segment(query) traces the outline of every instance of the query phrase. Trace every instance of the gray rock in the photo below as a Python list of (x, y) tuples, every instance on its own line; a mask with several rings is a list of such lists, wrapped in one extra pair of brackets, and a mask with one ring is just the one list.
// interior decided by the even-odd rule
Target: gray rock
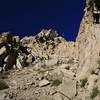
[(56, 93), (53, 97), (54, 100), (63, 100), (62, 95), (60, 93)]
[(74, 74), (71, 70), (61, 69), (60, 68), (61, 72), (65, 75), (63, 76), (69, 78), (74, 79), (75, 73)]
[(6, 54), (6, 47), (4, 45), (0, 50), (0, 55), (4, 54), (5, 52)]
[(8, 84), (10, 89), (13, 89), (11, 88), (16, 89), (18, 88), (17, 84), (18, 86), (18, 82), (15, 80), (14, 80)]
[(76, 95), (76, 81), (69, 78), (63, 78), (62, 84), (59, 86), (59, 92), (63, 94), (67, 97), (71, 99)]
[(38, 63), (34, 66), (35, 71), (36, 70), (39, 70), (41, 67), (41, 62), (40, 62)]
[(40, 80), (39, 86), (41, 87), (49, 85), (51, 83), (47, 80), (45, 79), (41, 81)]
[(23, 67), (20, 62), (18, 58), (16, 64), (16, 66), (17, 68), (21, 70)]
[(3, 67), (3, 71), (7, 70), (6, 69), (6, 64), (4, 64)]
[[(52, 98), (48, 95), (41, 95), (39, 100), (52, 100)], [(37, 100), (39, 99), (34, 99)]]
[(16, 69), (16, 65), (13, 65), (13, 69)]
[(94, 100), (100, 100), (100, 96), (99, 95), (95, 97)]
[(60, 69), (54, 69), (52, 72), (47, 75), (47, 79), (50, 80), (62, 80), (63, 76), (63, 74)]
[(49, 74), (45, 77), (50, 81), (53, 80), (53, 75)]
[(83, 96), (82, 100), (86, 100), (85, 96), (84, 98)]
[(53, 100), (71, 100), (69, 99), (63, 95), (59, 93), (55, 93), (57, 94), (53, 95)]
[(50, 60), (46, 60), (45, 63), (46, 66), (52, 66), (57, 64), (58, 60), (56, 59), (52, 59)]
[(6, 62), (8, 61), (8, 56), (3, 60)]

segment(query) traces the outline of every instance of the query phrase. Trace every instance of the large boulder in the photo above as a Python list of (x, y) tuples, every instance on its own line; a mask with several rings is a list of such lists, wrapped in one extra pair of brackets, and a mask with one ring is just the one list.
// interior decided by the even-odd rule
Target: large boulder
[(76, 95), (76, 80), (71, 79), (69, 78), (65, 78), (64, 76), (62, 83), (59, 87), (59, 92), (63, 94), (67, 97), (71, 99)]
[(51, 83), (47, 80), (45, 79), (43, 80), (41, 80), (39, 84), (40, 87), (46, 86)]
[(52, 66), (57, 64), (58, 60), (56, 59), (52, 59), (50, 60), (46, 60), (45, 63), (46, 66)]

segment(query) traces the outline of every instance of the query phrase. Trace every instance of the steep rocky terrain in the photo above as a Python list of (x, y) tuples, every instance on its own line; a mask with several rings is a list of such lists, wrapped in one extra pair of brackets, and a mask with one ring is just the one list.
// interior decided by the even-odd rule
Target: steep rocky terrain
[(90, 0), (87, 0), (86, 3), (85, 14), (80, 25), (79, 33), (76, 42), (69, 42), (64, 39), (65, 38), (59, 37), (57, 32), (53, 30), (43, 30), (38, 34), (35, 36), (24, 37), (21, 41), (18, 36), (12, 36), (11, 33), (7, 32), (1, 34), (0, 37), (0, 100), (100, 100), (100, 43), (100, 24), (98, 19), (100, 16), (98, 17), (99, 14), (95, 12), (94, 11), (94, 3), (95, 3), (97, 11), (98, 12), (99, 12), (100, 9), (99, 0), (94, 1)]

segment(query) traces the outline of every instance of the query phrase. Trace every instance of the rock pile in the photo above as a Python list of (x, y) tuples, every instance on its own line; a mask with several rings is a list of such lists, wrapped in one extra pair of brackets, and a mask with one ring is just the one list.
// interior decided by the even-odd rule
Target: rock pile
[(50, 29), (51, 30), (42, 30), (38, 35), (34, 36), (26, 37), (21, 40), (21, 42), (24, 47), (29, 47), (27, 49), (34, 57), (35, 55), (35, 59), (43, 60), (44, 58), (44, 60), (49, 59), (51, 55), (52, 55), (57, 51), (54, 50), (57, 46), (59, 44), (63, 41), (65, 40), (63, 39), (62, 41), (62, 38), (58, 37), (58, 36), (57, 32)]

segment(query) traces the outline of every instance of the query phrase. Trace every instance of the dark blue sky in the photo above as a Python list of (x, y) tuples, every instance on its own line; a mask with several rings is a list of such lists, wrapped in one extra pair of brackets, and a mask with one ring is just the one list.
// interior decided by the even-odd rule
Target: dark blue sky
[(85, 6), (85, 0), (0, 0), (0, 33), (4, 32), (9, 31), (13, 33), (13, 35), (20, 35), (21, 39), (24, 36), (34, 35), (38, 33), (43, 29), (52, 29), (56, 30), (59, 34), (63, 36), (68, 40), (75, 40), (75, 39), (77, 35), (80, 23), (82, 18), (84, 14), (84, 12), (83, 10)]

